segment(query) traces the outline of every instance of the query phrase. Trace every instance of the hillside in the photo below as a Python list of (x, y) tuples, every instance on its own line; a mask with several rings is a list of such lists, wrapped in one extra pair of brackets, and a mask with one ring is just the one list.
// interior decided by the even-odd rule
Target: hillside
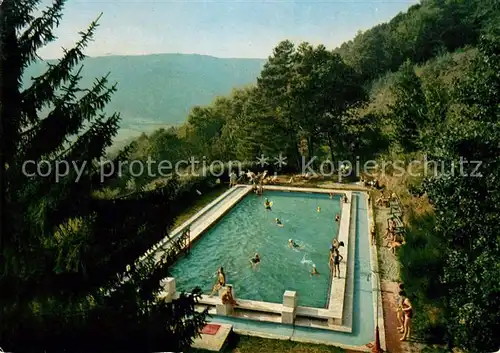
[[(82, 86), (87, 87), (91, 84), (93, 79), (104, 75), (110, 71), (110, 83), (118, 82), (118, 90), (105, 110), (109, 112), (120, 112), (122, 118), (121, 129), (116, 141), (120, 141), (143, 132), (150, 132), (160, 127), (180, 124), (185, 121), (189, 110), (196, 105), (207, 105), (217, 96), (228, 94), (232, 88), (254, 83), (265, 61), (258, 59), (225, 59), (193, 54), (155, 54), (157, 55), (90, 57), (84, 61), (84, 68), (82, 72)], [(42, 61), (28, 68), (25, 78), (38, 75), (44, 71), (45, 65)]]

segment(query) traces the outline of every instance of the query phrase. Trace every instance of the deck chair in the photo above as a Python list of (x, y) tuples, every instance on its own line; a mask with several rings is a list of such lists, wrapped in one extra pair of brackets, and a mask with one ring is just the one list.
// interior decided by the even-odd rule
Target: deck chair
[(398, 216), (401, 216), (403, 213), (403, 209), (399, 199), (395, 199), (397, 200), (391, 200), (389, 203), (390, 210), (390, 214)]

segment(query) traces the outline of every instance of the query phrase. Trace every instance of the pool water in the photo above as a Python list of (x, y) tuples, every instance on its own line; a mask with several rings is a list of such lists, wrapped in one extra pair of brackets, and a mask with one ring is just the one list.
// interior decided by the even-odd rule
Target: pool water
[(366, 196), (358, 193), (353, 193), (352, 200), (357, 199), (356, 236), (355, 247), (354, 285), (352, 333), (347, 333), (297, 326), (241, 319), (223, 316), (216, 316), (208, 321), (231, 324), (234, 330), (250, 331), (262, 335), (275, 335), (294, 340), (310, 342), (312, 340), (337, 345), (347, 345), (353, 347), (361, 347), (366, 348), (366, 344), (375, 340), (374, 332), (375, 328), (374, 321), (373, 299), (370, 257), (370, 244), (367, 203)]
[[(209, 294), (216, 279), (217, 268), (221, 266), (225, 269), (227, 283), (232, 284), (236, 298), (282, 303), (284, 290), (298, 291), (298, 305), (322, 308), (326, 307), (331, 278), (328, 266), (329, 244), (337, 234), (338, 226), (334, 216), (341, 211), (340, 195), (336, 195), (332, 200), (327, 194), (316, 194), (268, 191), (264, 196), (274, 203), (271, 211), (264, 209), (264, 198), (252, 194), (247, 196), (196, 242), (190, 254), (177, 261), (170, 269), (170, 275), (176, 278), (176, 284), (179, 291), (190, 291), (198, 285), (204, 293)], [(302, 249), (289, 249), (287, 239), (292, 239), (304, 247)], [(257, 253), (261, 256), (261, 263), (254, 268), (249, 261)], [(314, 263), (320, 275), (315, 277), (310, 275)], [(276, 225), (275, 218), (280, 218), (285, 226), (281, 228)]]

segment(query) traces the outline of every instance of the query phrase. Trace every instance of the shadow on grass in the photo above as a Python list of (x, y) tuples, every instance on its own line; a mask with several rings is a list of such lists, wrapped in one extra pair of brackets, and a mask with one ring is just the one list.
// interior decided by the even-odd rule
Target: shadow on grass
[[(225, 348), (220, 352), (229, 353), (280, 353), (284, 352), (307, 353), (342, 353), (347, 351), (340, 348), (324, 345), (319, 345), (296, 342), (288, 340), (278, 340), (247, 336), (241, 336), (234, 333), (231, 333), (226, 343)], [(193, 353), (205, 353), (210, 351), (203, 350), (191, 349), (186, 352)]]

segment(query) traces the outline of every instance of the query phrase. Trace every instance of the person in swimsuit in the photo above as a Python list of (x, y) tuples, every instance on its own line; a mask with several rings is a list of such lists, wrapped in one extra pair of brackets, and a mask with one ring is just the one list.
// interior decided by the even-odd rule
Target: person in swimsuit
[(226, 281), (225, 274), (223, 268), (224, 267), (220, 267), (217, 272), (217, 281), (213, 287), (212, 293), (209, 295), (212, 296), (220, 289), (225, 286)]
[(311, 273), (311, 277), (315, 275), (320, 275), (320, 274), (317, 270), (315, 265), (313, 264)]
[(224, 293), (221, 298), (222, 303), (225, 304), (229, 304), (235, 306), (237, 306), (238, 305), (235, 299), (234, 298), (232, 290), (232, 286), (229, 285)]
[(254, 266), (255, 266), (260, 263), (260, 257), (258, 253), (256, 253), (253, 258), (252, 257), (250, 261), (253, 267)]
[(300, 248), (302, 247), (293, 240), (294, 239), (289, 239), (288, 242), (289, 247), (292, 248)]
[(398, 321), (400, 326), (396, 327), (401, 334), (402, 333), (404, 329), (404, 316), (403, 307), (402, 305), (405, 298), (406, 294), (402, 288), (401, 289), (402, 284), (401, 286), (400, 284), (400, 290), (398, 294), (397, 305), (397, 310), (396, 312)]
[(276, 218), (275, 220), (276, 224), (280, 227), (284, 227), (284, 225), (279, 218)]
[(338, 239), (334, 239), (332, 242), (332, 244), (331, 251), (333, 251), (332, 249), (339, 249), (340, 247), (344, 247), (344, 243), (342, 241), (340, 242), (339, 243)]
[(411, 326), (411, 320), (413, 315), (413, 311), (412, 304), (406, 295), (402, 303), (402, 308), (404, 315), (403, 336), (400, 340), (403, 341), (407, 340), (410, 336)]
[(348, 198), (346, 194), (344, 194), (344, 198), (342, 199), (344, 199), (344, 203), (348, 203), (349, 202)]
[(266, 197), (264, 205), (265, 207), (265, 209), (270, 210), (271, 210), (271, 204), (270, 202)]
[(390, 249), (394, 256), (396, 253), (396, 249), (400, 247), (405, 244), (405, 241), (403, 237), (399, 237), (395, 234), (392, 234), (392, 236), (388, 244), (388, 245)]
[(333, 193), (330, 193), (329, 196), (330, 199), (333, 199)]
[(335, 218), (335, 221), (338, 222), (340, 221), (340, 216), (338, 213)]
[(340, 254), (338, 249), (334, 249), (333, 253), (332, 254), (331, 260), (333, 263), (333, 269), (334, 273), (333, 276), (336, 277), (340, 278), (340, 263), (343, 259), (343, 258)]
[(318, 205), (317, 210), (317, 212), (321, 212), (321, 209)]
[(329, 264), (329, 268), (332, 269), (333, 269), (334, 263), (333, 261), (334, 255), (335, 250), (338, 250), (339, 248), (344, 246), (344, 244), (343, 242), (339, 242), (338, 239), (333, 239), (332, 243), (330, 245)]

